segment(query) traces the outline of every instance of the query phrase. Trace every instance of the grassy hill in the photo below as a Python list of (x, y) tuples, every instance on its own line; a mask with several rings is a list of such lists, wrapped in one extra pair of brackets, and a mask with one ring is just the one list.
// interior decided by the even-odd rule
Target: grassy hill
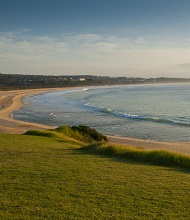
[(50, 131), (48, 137), (41, 136), (21, 135), (0, 135), (0, 163), (1, 167), (0, 190), (0, 219), (22, 219), (26, 220), (31, 219), (115, 219), (147, 219), (176, 219), (180, 220), (189, 219), (189, 209), (190, 199), (189, 194), (190, 184), (190, 171), (186, 168), (170, 168), (166, 166), (157, 166), (113, 154), (102, 153), (95, 151), (93, 146), (101, 146), (101, 144), (88, 144), (74, 139), (70, 136)]

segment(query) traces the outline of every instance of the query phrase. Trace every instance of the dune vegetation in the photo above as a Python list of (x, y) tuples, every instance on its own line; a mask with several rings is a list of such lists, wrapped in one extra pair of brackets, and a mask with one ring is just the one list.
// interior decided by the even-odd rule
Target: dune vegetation
[(152, 150), (152, 151), (141, 149), (143, 148), (137, 148), (129, 146), (115, 145), (107, 143), (107, 137), (96, 131), (96, 130), (84, 125), (77, 126), (71, 126), (73, 127), (65, 126), (61, 126), (55, 129), (45, 131), (37, 130), (30, 130), (24, 134), (29, 135), (42, 136), (49, 137), (53, 137), (60, 141), (66, 140), (69, 136), (74, 141), (85, 143), (80, 149), (86, 152), (105, 155), (106, 156), (113, 156), (121, 158), (130, 159), (135, 161), (148, 163), (153, 165), (166, 166), (173, 167), (186, 168), (190, 170), (190, 157), (182, 154), (170, 152), (165, 150)]
[(189, 219), (189, 206), (190, 200), (189, 196), (190, 168), (189, 164), (190, 158), (182, 155), (166, 152), (165, 151), (149, 152), (128, 146), (124, 147), (108, 144), (104, 136), (87, 127), (70, 127), (64, 126), (57, 129), (45, 131), (30, 131), (23, 135), (0, 134), (0, 139), (1, 174), (0, 183), (0, 219), (94, 219), (185, 219)]

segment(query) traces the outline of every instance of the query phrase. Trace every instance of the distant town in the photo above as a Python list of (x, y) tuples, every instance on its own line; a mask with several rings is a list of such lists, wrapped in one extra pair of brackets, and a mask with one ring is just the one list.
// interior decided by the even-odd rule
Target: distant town
[(128, 77), (115, 77), (105, 76), (83, 75), (62, 75), (58, 76), (50, 75), (34, 75), (12, 74), (6, 74), (0, 73), (0, 90), (26, 89), (49, 88), (63, 87), (86, 86), (90, 86), (113, 85), (121, 85), (142, 84), (146, 84), (169, 83), (190, 83), (190, 78), (167, 78), (163, 77), (153, 78)]

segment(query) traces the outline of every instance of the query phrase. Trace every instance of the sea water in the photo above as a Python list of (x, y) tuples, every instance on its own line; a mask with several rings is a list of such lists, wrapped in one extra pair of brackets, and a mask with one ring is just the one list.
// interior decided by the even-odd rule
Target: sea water
[(46, 124), (55, 126), (66, 125), (72, 126), (81, 124), (90, 126), (105, 134), (124, 136), (141, 139), (149, 139), (161, 141), (190, 141), (190, 84), (162, 84), (158, 85), (136, 85), (114, 86), (87, 88), (74, 88), (66, 90), (62, 90), (35, 95), (25, 97), (24, 100), (26, 106), (19, 110), (14, 112), (13, 117), (16, 119)]

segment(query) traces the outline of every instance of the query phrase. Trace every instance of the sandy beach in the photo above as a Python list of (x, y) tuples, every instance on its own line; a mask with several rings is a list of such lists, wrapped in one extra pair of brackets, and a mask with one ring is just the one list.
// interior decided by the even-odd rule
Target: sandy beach
[(108, 140), (112, 143), (114, 143), (124, 145), (135, 146), (133, 147), (143, 148), (147, 150), (164, 150), (171, 151), (183, 154), (190, 155), (190, 143), (176, 142), (160, 142), (149, 140), (145, 140), (135, 139), (124, 137), (112, 136), (108, 136)]
[(0, 91), (0, 133), (13, 133), (18, 134), (26, 132), (27, 130), (36, 129), (49, 129), (53, 127), (51, 126), (40, 124), (29, 122), (19, 121), (12, 118), (12, 112), (21, 108), (25, 104), (21, 101), (23, 97), (31, 94), (36, 94), (56, 90), (54, 89), (32, 89), (28, 90), (24, 90), (4, 91)]
[[(25, 104), (21, 101), (24, 96), (46, 92), (57, 90), (59, 90), (55, 88), (47, 88), (43, 89), (34, 89), (24, 90), (4, 91), (0, 91), (0, 133), (21, 134), (28, 130), (41, 129), (49, 129), (54, 127), (47, 125), (21, 121), (16, 120), (11, 117), (13, 111), (21, 108)], [(122, 144), (123, 145), (128, 145), (143, 148), (149, 150), (161, 150), (159, 149), (171, 151), (188, 155), (190, 155), (190, 143), (186, 143), (182, 142), (183, 143), (169, 142), (158, 142), (150, 140), (141, 140), (124, 137), (114, 136), (108, 136), (108, 140), (112, 143)], [(66, 89), (64, 88), (58, 88), (61, 89)]]

